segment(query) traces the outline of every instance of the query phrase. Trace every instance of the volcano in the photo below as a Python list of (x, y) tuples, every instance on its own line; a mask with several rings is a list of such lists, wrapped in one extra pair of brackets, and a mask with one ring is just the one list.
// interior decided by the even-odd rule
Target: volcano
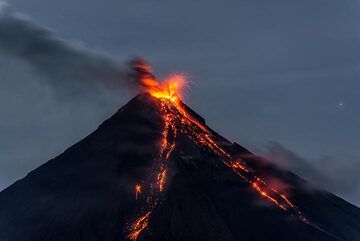
[[(0, 241), (117, 241), (121, 240), (172, 241), (263, 241), (267, 240), (288, 241), (360, 241), (360, 209), (332, 194), (313, 187), (308, 182), (292, 173), (256, 157), (244, 147), (229, 141), (208, 127), (204, 119), (174, 95), (164, 95), (156, 85), (155, 90), (140, 94), (120, 109), (88, 136), (68, 149), (60, 155), (36, 169), (0, 193)], [(168, 83), (163, 89), (171, 90), (174, 86)]]

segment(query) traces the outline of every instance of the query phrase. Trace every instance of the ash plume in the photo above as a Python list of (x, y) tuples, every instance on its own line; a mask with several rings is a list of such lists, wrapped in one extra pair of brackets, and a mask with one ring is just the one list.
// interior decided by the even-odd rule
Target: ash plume
[(16, 57), (29, 64), (33, 67), (37, 74), (46, 78), (47, 84), (58, 90), (62, 90), (67, 94), (71, 93), (75, 94), (86, 91), (97, 89), (105, 86), (109, 89), (118, 89), (131, 88), (132, 84), (127, 75), (125, 66), (120, 67), (117, 61), (101, 53), (89, 50), (81, 45), (57, 39), (49, 29), (38, 25), (28, 18), (14, 11), (4, 2), (0, 2), (0, 50), (3, 54)]
[(8, 4), (0, 0), (0, 103), (1, 121), (0, 130), (2, 134), (0, 138), (0, 189), (4, 188), (28, 172), (35, 166), (41, 165), (43, 161), (61, 152), (64, 147), (93, 130), (102, 120), (108, 116), (122, 103), (126, 100), (128, 92), (136, 86), (128, 77), (126, 65), (121, 65), (115, 60), (103, 53), (92, 51), (79, 44), (59, 39), (50, 30), (35, 23), (29, 18), (13, 10)]
[[(64, 147), (86, 135), (107, 117), (122, 103), (126, 101), (131, 92), (138, 92), (139, 84), (135, 82), (137, 77), (132, 66), (125, 64), (120, 64), (114, 59), (100, 52), (93, 51), (79, 44), (57, 38), (52, 31), (35, 23), (29, 18), (19, 13), (6, 3), (0, 0), (0, 71), (1, 75), (0, 88), (0, 110), (1, 114), (0, 137), (0, 190), (6, 187), (36, 166), (41, 165), (43, 161), (61, 152)], [(17, 151), (22, 149), (22, 155)]]

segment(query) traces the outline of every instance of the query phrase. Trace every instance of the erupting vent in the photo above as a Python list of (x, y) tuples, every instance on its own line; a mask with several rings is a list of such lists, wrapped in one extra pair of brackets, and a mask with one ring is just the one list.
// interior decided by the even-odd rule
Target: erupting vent
[(176, 148), (176, 142), (178, 133), (184, 134), (197, 145), (204, 149), (217, 155), (224, 165), (229, 168), (259, 194), (260, 197), (265, 199), (284, 211), (306, 223), (309, 223), (303, 214), (289, 199), (289, 198), (268, 184), (246, 165), (245, 161), (235, 158), (216, 141), (211, 132), (206, 126), (195, 119), (184, 107), (181, 101), (182, 96), (181, 91), (186, 79), (180, 75), (176, 75), (161, 83), (156, 80), (152, 74), (150, 67), (143, 62), (137, 64), (134, 68), (138, 73), (137, 77), (141, 84), (144, 91), (160, 101), (161, 105), (159, 106), (163, 121), (162, 142), (157, 159), (154, 164), (154, 175), (151, 182), (142, 187), (136, 185), (135, 189), (136, 193), (135, 198), (138, 199), (141, 194), (141, 189), (147, 189), (147, 195), (143, 197), (146, 201), (146, 205), (139, 212), (130, 226), (128, 237), (132, 240), (136, 240), (140, 234), (147, 228), (153, 211), (160, 202), (160, 193), (163, 192), (166, 185), (168, 172), (167, 167), (173, 152)]
[(360, 241), (360, 209), (328, 192), (318, 189), (292, 172), (280, 168), (255, 156), (243, 147), (229, 141), (206, 125), (203, 118), (182, 102), (182, 89), (186, 81), (182, 75), (175, 75), (162, 82), (157, 81), (145, 61), (134, 61), (129, 75), (141, 92), (104, 122), (92, 133), (43, 165), (30, 172), (27, 176), (0, 192), (0, 240), (13, 241), (78, 241), (83, 240), (90, 241), (236, 241), (241, 240), (264, 241), (272, 240), (283, 241), (295, 240), (318, 241)]

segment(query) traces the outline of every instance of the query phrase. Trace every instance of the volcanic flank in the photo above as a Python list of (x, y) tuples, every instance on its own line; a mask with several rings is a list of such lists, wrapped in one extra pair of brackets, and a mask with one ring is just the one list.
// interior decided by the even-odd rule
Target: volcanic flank
[[(293, 174), (257, 159), (247, 150), (238, 144), (230, 142), (209, 128), (203, 119), (181, 101), (181, 87), (184, 81), (182, 76), (173, 76), (159, 85), (147, 65), (137, 61), (134, 65), (136, 79), (141, 82), (143, 93), (134, 98), (90, 135), (67, 150), (62, 154), (46, 163), (0, 193), (0, 241), (57, 241), (64, 240), (79, 241), (154, 240), (158, 241), (195, 240), (261, 241), (265, 240), (352, 241), (360, 240), (360, 209), (323, 190), (309, 189), (309, 183)], [(286, 191), (273, 184), (272, 180), (277, 180), (288, 187)]]

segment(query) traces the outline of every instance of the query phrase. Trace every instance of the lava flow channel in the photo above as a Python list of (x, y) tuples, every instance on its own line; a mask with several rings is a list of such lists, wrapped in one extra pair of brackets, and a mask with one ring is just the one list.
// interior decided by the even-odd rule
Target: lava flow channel
[[(154, 165), (156, 175), (153, 177), (153, 181), (148, 184), (149, 191), (145, 199), (147, 204), (141, 211), (136, 219), (129, 228), (129, 233), (128, 237), (132, 240), (136, 240), (142, 231), (147, 228), (149, 221), (151, 215), (154, 209), (160, 200), (160, 194), (164, 189), (166, 183), (167, 175), (167, 163), (172, 153), (176, 146), (175, 139), (177, 134), (177, 130), (175, 124), (175, 117), (172, 113), (167, 111), (168, 109), (168, 99), (164, 98), (160, 98), (161, 104), (161, 111), (164, 123), (164, 128), (162, 134), (161, 146), (158, 157)], [(136, 199), (138, 199), (138, 189), (136, 185)]]
[(160, 100), (161, 106), (160, 112), (164, 123), (164, 127), (162, 133), (162, 143), (157, 160), (155, 164), (156, 174), (148, 186), (150, 191), (145, 200), (147, 204), (138, 215), (129, 228), (129, 233), (128, 237), (132, 240), (136, 240), (141, 232), (147, 228), (153, 211), (160, 200), (160, 194), (165, 188), (167, 176), (167, 165), (172, 153), (176, 147), (176, 135), (180, 132), (188, 136), (194, 143), (207, 149), (219, 156), (224, 165), (231, 169), (234, 173), (240, 177), (261, 196), (272, 203), (279, 208), (306, 223), (309, 223), (302, 213), (286, 196), (269, 185), (239, 160), (234, 159), (229, 152), (220, 146), (207, 127), (198, 121), (189, 114), (183, 106), (181, 100), (181, 88), (184, 82), (184, 77), (176, 75), (168, 80), (161, 84), (157, 83), (155, 79), (151, 79), (151, 82), (147, 77), (146, 81), (151, 83), (146, 90), (149, 93), (155, 98)]

